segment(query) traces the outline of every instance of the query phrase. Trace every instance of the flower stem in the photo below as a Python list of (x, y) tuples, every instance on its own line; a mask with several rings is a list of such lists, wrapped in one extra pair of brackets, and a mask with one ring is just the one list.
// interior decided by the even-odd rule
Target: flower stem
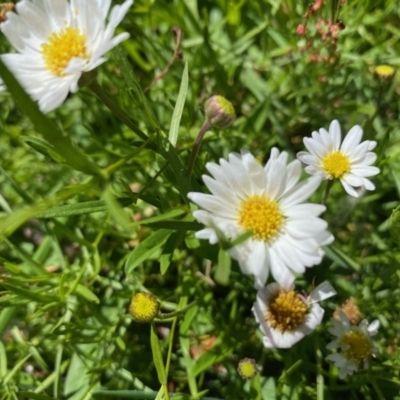
[(325, 205), (331, 188), (333, 184), (333, 180), (328, 180), (324, 191), (323, 196), (321, 203), (321, 204)]
[(193, 307), (196, 303), (196, 301), (194, 301), (191, 303), (183, 308), (170, 313), (164, 314), (160, 313), (157, 317), (157, 319), (164, 320), (162, 319), (167, 319), (178, 316), (183, 314), (188, 310)]
[(134, 132), (143, 140), (149, 140), (146, 134), (133, 122), (131, 120), (125, 112), (121, 110), (117, 104), (107, 95), (99, 84), (94, 80), (87, 86), (95, 93), (95, 94), (104, 104), (108, 108), (109, 108), (116, 117)]
[(207, 120), (206, 120), (200, 130), (195, 140), (189, 160), (187, 169), (187, 173), (190, 178), (192, 172), (197, 155), (202, 141), (205, 134), (211, 127), (211, 123)]

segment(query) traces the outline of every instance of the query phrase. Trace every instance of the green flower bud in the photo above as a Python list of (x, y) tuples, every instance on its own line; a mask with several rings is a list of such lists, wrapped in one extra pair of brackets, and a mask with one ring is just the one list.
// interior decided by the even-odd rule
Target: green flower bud
[(231, 102), (223, 97), (218, 95), (214, 95), (206, 101), (205, 106), (205, 110), (206, 118), (213, 127), (220, 128), (225, 128), (229, 126), (233, 123), (236, 118), (235, 110)]
[(153, 294), (145, 292), (138, 292), (132, 299), (130, 304), (129, 311), (135, 320), (143, 323), (150, 322), (159, 314), (160, 304), (157, 299)]
[(394, 242), (400, 245), (400, 206), (395, 209), (392, 212), (390, 219), (390, 233), (392, 238)]
[(238, 367), (238, 371), (242, 378), (246, 379), (250, 379), (254, 377), (257, 373), (258, 372), (258, 368), (256, 363), (254, 359), (246, 358), (244, 358), (239, 362)]

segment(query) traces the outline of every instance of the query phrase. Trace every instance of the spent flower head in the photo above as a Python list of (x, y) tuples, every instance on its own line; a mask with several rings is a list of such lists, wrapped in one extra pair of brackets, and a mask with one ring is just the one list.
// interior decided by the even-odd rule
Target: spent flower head
[(238, 261), (243, 274), (254, 275), (256, 287), (264, 287), (270, 269), (275, 281), (282, 283), (295, 280), (291, 270), (297, 273), (304, 273), (306, 267), (310, 267), (320, 263), (324, 254), (320, 247), (333, 241), (333, 236), (326, 231), (327, 223), (318, 217), (326, 208), (322, 205), (302, 203), (313, 194), (320, 184), (320, 177), (313, 177), (299, 183), (301, 172), (301, 164), (297, 159), (287, 164), (288, 154), (273, 148), (269, 160), (265, 166), (260, 165), (248, 151), (242, 150), (241, 154), (231, 153), (227, 160), (220, 158), (220, 164), (209, 163), (205, 166), (215, 179), (203, 174), (203, 180), (212, 194), (190, 192), (187, 197), (204, 209), (194, 211), (193, 216), (207, 227), (197, 232), (196, 237), (200, 239), (208, 239), (212, 245), (221, 240), (234, 240), (246, 233), (250, 233), (250, 237), (229, 249), (229, 254)]
[(354, 371), (357, 371), (361, 362), (364, 364), (364, 368), (368, 368), (368, 362), (371, 355), (374, 356), (377, 351), (373, 344), (371, 337), (377, 333), (380, 325), (378, 319), (369, 324), (367, 320), (361, 321), (359, 325), (352, 325), (345, 314), (341, 312), (339, 321), (333, 318), (331, 320), (333, 327), (329, 329), (330, 333), (337, 337), (336, 339), (329, 343), (326, 348), (330, 349), (337, 348), (340, 352), (328, 355), (326, 359), (334, 362), (334, 364), (339, 370), (339, 376), (342, 380), (348, 375), (352, 375)]
[(150, 322), (159, 314), (160, 304), (157, 299), (153, 294), (146, 292), (139, 292), (134, 295), (131, 301), (129, 309), (130, 313), (136, 321), (145, 323)]
[(106, 60), (103, 55), (121, 42), (129, 37), (129, 33), (122, 33), (114, 37), (114, 31), (125, 15), (132, 4), (134, 0), (127, 0), (123, 4), (112, 7), (107, 25), (105, 21), (112, 1), (86, 0), (44, 0), (40, 1), (22, 0), (16, 4), (16, 12), (7, 12), (7, 21), (1, 24), (1, 29), (18, 53), (3, 54), (1, 58), (32, 98), (38, 101), (40, 109), (44, 112), (49, 112), (62, 104), (69, 92), (76, 92), (78, 88), (78, 82), (82, 73), (93, 70)]
[(330, 284), (325, 281), (317, 287), (308, 295), (302, 294), (295, 291), (293, 283), (289, 282), (281, 286), (277, 283), (272, 283), (263, 288), (258, 290), (256, 302), (254, 303), (253, 312), (263, 334), (263, 342), (265, 347), (272, 348), (289, 348), (299, 341), (306, 335), (310, 334), (321, 322), (325, 311), (317, 303), (330, 297), (337, 293)]
[(378, 167), (371, 166), (377, 158), (376, 154), (371, 151), (375, 148), (377, 143), (369, 140), (361, 142), (363, 131), (361, 127), (357, 125), (351, 128), (342, 143), (341, 138), (341, 130), (338, 120), (333, 120), (330, 125), (329, 132), (322, 128), (317, 132), (312, 132), (312, 138), (304, 138), (303, 142), (308, 151), (302, 151), (297, 154), (297, 158), (308, 166), (304, 169), (311, 175), (321, 176), (324, 179), (339, 179), (347, 193), (352, 196), (358, 197), (360, 193), (354, 188), (363, 188), (369, 190), (374, 190), (375, 186), (367, 177), (377, 175), (380, 171)]

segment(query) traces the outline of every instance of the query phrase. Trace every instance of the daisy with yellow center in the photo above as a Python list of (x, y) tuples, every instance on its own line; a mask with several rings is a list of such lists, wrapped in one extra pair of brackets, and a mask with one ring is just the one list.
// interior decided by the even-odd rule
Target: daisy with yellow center
[(28, 93), (39, 102), (40, 109), (44, 112), (49, 112), (62, 104), (69, 92), (76, 92), (78, 88), (78, 82), (82, 73), (93, 70), (105, 61), (104, 54), (130, 36), (126, 32), (113, 37), (116, 28), (131, 7), (133, 0), (126, 0), (123, 4), (114, 6), (111, 11), (107, 25), (106, 19), (112, 1), (86, 0), (43, 0), (39, 1), (23, 0), (16, 4), (14, 12), (8, 12), (6, 21), (0, 27), (17, 52), (12, 54), (5, 54), (0, 57), (17, 78)]
[(281, 285), (274, 283), (268, 285), (264, 288), (258, 290), (256, 302), (254, 303), (253, 312), (263, 334), (263, 342), (265, 347), (272, 348), (290, 348), (305, 336), (313, 331), (321, 322), (324, 314), (324, 310), (317, 303), (330, 297), (336, 294), (336, 292), (329, 283), (325, 281), (311, 292), (309, 296), (301, 294), (294, 290), (294, 286), (291, 282)]
[(211, 244), (217, 243), (222, 234), (224, 240), (233, 240), (247, 232), (252, 233), (249, 238), (228, 250), (229, 254), (238, 261), (243, 273), (254, 275), (256, 287), (264, 287), (270, 269), (272, 275), (277, 282), (286, 282), (295, 280), (292, 272), (303, 273), (305, 268), (319, 264), (323, 256), (321, 245), (330, 243), (334, 238), (326, 231), (327, 223), (318, 217), (326, 208), (321, 205), (302, 203), (319, 187), (321, 177), (313, 177), (299, 183), (301, 172), (301, 163), (297, 160), (287, 164), (288, 154), (273, 147), (270, 158), (264, 168), (248, 151), (242, 150), (241, 154), (231, 153), (228, 160), (221, 159), (219, 164), (209, 163), (205, 166), (214, 178), (204, 175), (203, 180), (212, 194), (189, 193), (188, 198), (204, 209), (194, 211), (193, 216), (207, 227), (196, 233), (197, 238), (209, 240)]
[(350, 130), (342, 143), (341, 140), (341, 130), (338, 121), (334, 120), (330, 125), (329, 132), (322, 128), (317, 132), (312, 132), (312, 138), (304, 138), (303, 141), (308, 152), (304, 151), (298, 153), (297, 158), (302, 162), (308, 166), (304, 169), (311, 175), (318, 175), (325, 179), (339, 179), (347, 193), (352, 196), (358, 197), (360, 193), (355, 188), (370, 190), (374, 190), (375, 186), (367, 177), (376, 175), (380, 172), (379, 168), (372, 166), (376, 159), (376, 154), (372, 152), (377, 143), (374, 141), (368, 141), (361, 142), (363, 132), (361, 127), (357, 125)]
[(368, 359), (378, 351), (373, 345), (371, 338), (377, 333), (380, 325), (378, 319), (369, 324), (367, 320), (361, 321), (359, 325), (351, 325), (346, 315), (341, 311), (339, 321), (332, 318), (333, 327), (328, 330), (337, 338), (331, 342), (326, 347), (330, 349), (335, 348), (341, 349), (339, 353), (331, 354), (325, 358), (328, 360), (333, 361), (336, 367), (339, 368), (339, 376), (342, 380), (348, 375), (352, 375), (354, 371), (357, 371), (361, 361), (364, 365), (364, 368), (368, 368)]

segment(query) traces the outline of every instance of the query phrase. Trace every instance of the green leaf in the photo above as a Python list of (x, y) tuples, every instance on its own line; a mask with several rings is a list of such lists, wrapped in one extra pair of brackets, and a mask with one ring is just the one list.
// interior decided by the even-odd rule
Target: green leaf
[(32, 392), (28, 391), (23, 391), (21, 392), (17, 392), (18, 399), (19, 398), (25, 400), (25, 399), (40, 400), (57, 400), (52, 397), (50, 397), (46, 395)]
[(127, 275), (133, 272), (133, 271), (137, 266), (150, 257), (160, 248), (167, 239), (167, 237), (171, 234), (171, 230), (162, 229), (155, 232), (144, 240), (132, 251), (127, 260), (125, 267), (125, 271)]
[(73, 145), (69, 137), (51, 120), (40, 111), (37, 105), (25, 92), (21, 86), (11, 73), (6, 67), (0, 59), (0, 75), (3, 79), (8, 89), (13, 96), (18, 107), (21, 111), (30, 118), (37, 132), (40, 132), (53, 147), (53, 151), (65, 159), (65, 163), (76, 170), (83, 172), (90, 175), (98, 175), (102, 176), (101, 171), (81, 150)]
[(43, 294), (39, 291), (35, 291), (30, 289), (26, 289), (18, 286), (12, 285), (8, 283), (3, 282), (2, 284), (6, 289), (23, 297), (24, 298), (40, 303), (44, 303), (47, 304), (53, 302), (57, 300), (57, 298), (48, 296)]
[(216, 270), (214, 277), (215, 281), (222, 285), (226, 285), (229, 283), (229, 279), (231, 270), (231, 258), (228, 253), (221, 248), (218, 255), (218, 262)]
[(16, 363), (12, 369), (4, 378), (2, 382), (2, 385), (6, 386), (11, 380), (14, 376), (14, 375), (18, 373), (24, 364), (31, 356), (31, 354), (29, 354), (23, 358), (18, 362)]
[(171, 121), (169, 133), (168, 137), (170, 142), (174, 146), (176, 146), (178, 135), (179, 128), (182, 115), (187, 94), (188, 88), (188, 65), (187, 61), (186, 61), (181, 81), (178, 97), (175, 106)]
[[(7, 355), (3, 341), (0, 340), (0, 382), (6, 376), (7, 372)], [(0, 317), (1, 319), (1, 314)]]
[(164, 364), (161, 349), (160, 343), (158, 338), (154, 323), (151, 323), (151, 335), (150, 339), (152, 352), (153, 356), (153, 361), (155, 365), (157, 371), (158, 379), (161, 385), (167, 385), (167, 378)]
[(126, 54), (122, 46), (118, 46), (113, 49), (113, 53), (117, 61), (128, 90), (135, 102), (137, 106), (142, 112), (148, 123), (156, 130), (160, 130), (160, 126), (158, 121), (155, 116), (142, 90), (138, 80), (126, 56)]
[(173, 255), (174, 251), (179, 245), (182, 241), (185, 235), (185, 232), (175, 232), (170, 235), (166, 242), (160, 258), (160, 271), (163, 276), (166, 272), (171, 262)]
[(88, 300), (97, 304), (101, 303), (99, 299), (88, 287), (81, 284), (78, 284), (75, 290), (77, 293)]

